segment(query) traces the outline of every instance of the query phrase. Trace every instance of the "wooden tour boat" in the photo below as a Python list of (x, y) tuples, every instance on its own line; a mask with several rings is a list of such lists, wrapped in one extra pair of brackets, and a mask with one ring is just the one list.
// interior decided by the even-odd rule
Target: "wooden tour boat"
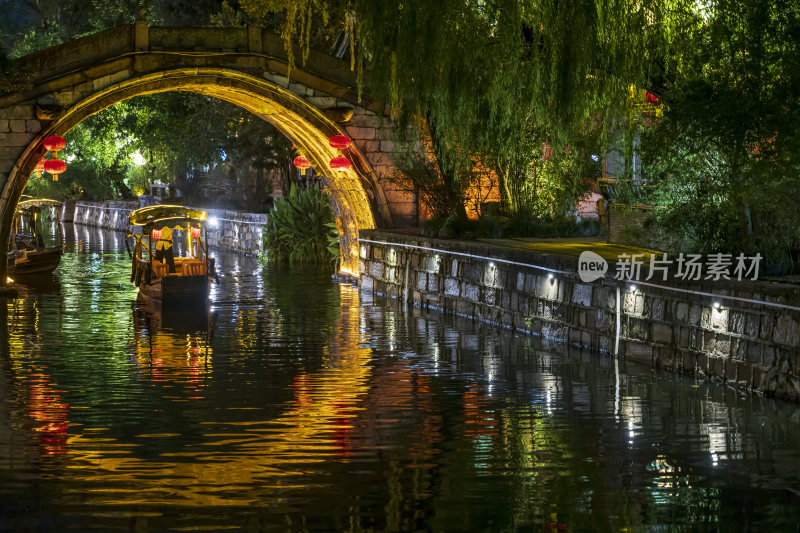
[[(24, 197), (22, 201), (18, 204), (9, 241), (8, 252), (8, 274), (13, 279), (35, 275), (50, 274), (58, 267), (64, 251), (63, 236), (60, 221), (61, 202), (55, 200)], [(54, 234), (45, 230), (44, 226), (48, 221), (55, 222), (55, 230)], [(49, 212), (50, 217), (46, 216)]]
[[(156, 205), (139, 209), (131, 213), (129, 219), (133, 232), (127, 236), (135, 239), (133, 253), (129, 251), (132, 259), (131, 280), (139, 289), (140, 294), (163, 306), (189, 304), (203, 302), (208, 298), (210, 281), (215, 277), (214, 258), (209, 257), (205, 241), (205, 225), (208, 215), (203, 211), (175, 205)], [(181, 256), (175, 256), (174, 248), (183, 241)], [(185, 237), (181, 242), (180, 235)]]

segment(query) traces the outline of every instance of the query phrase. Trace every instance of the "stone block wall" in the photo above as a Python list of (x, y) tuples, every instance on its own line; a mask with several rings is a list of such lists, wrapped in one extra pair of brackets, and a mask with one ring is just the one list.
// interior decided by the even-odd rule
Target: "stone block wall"
[[(419, 306), (477, 319), (565, 343), (604, 352), (614, 352), (617, 332), (616, 318), (619, 307), (619, 354), (627, 359), (683, 373), (692, 374), (796, 401), (800, 400), (800, 311), (779, 306), (800, 307), (800, 287), (771, 283), (753, 282), (655, 287), (624, 283), (608, 278), (585, 284), (577, 277), (577, 259), (536, 255), (483, 244), (422, 238), (374, 231), (362, 231), (360, 249), (360, 288), (405, 300)], [(490, 258), (486, 259), (405, 247), (409, 245)], [(562, 271), (557, 273), (518, 264), (503, 263), (499, 259)], [(694, 291), (714, 294), (710, 297), (680, 291)], [(373, 244), (365, 240), (382, 241), (390, 244)]]
[[(262, 230), (267, 221), (266, 214), (250, 213), (212, 209), (204, 211), (208, 212), (209, 220), (216, 219), (216, 224), (207, 224), (207, 245), (212, 248), (249, 255), (256, 255), (262, 251)], [(110, 229), (122, 232), (129, 232), (128, 219), (130, 213), (139, 207), (138, 202), (107, 201), (102, 203), (77, 202), (74, 206), (73, 223)]]
[[(78, 202), (74, 204), (73, 219), (73, 223), (77, 224), (110, 229), (117, 231), (124, 232), (128, 231), (129, 221), (128, 217), (130, 213), (139, 207), (138, 202), (109, 201), (101, 203), (94, 203)], [(65, 205), (63, 212), (68, 211)]]
[(646, 210), (635, 208), (628, 209), (622, 208), (611, 208), (608, 212), (608, 242), (627, 244), (638, 243), (643, 240), (640, 235), (636, 235), (637, 231), (640, 233), (645, 221), (650, 213)]
[(246, 213), (234, 211), (207, 209), (209, 220), (216, 220), (216, 225), (210, 223), (207, 227), (207, 243), (209, 247), (249, 255), (258, 255), (262, 250), (262, 231), (267, 221), (267, 214)]

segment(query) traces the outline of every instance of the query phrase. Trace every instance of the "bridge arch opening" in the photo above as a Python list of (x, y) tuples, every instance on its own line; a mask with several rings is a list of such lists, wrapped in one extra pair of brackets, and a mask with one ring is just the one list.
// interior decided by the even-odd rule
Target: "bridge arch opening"
[[(329, 195), (340, 237), (341, 271), (358, 273), (358, 230), (377, 227), (382, 206), (374, 206), (380, 199), (379, 195), (371, 200), (366, 187), (371, 183), (368, 164), (353, 143), (343, 152), (354, 164), (349, 170), (335, 170), (330, 167), (330, 160), (341, 153), (329, 145), (329, 137), (344, 133), (319, 110), (295, 95), (264, 79), (233, 70), (213, 68), (186, 68), (165, 71), (133, 77), (96, 92), (70, 107), (55, 120), (40, 131), (26, 147), (9, 174), (2, 197), (7, 199), (0, 222), (0, 247), (5, 250), (16, 205), (37, 163), (46, 154), (41, 142), (49, 135), (63, 135), (85, 119), (117, 103), (137, 96), (174, 91), (191, 92), (212, 97), (232, 103), (271, 123), (276, 129), (299, 146), (311, 161), (317, 173), (323, 176), (325, 189)], [(6, 261), (0, 263), (0, 284), (5, 283)]]

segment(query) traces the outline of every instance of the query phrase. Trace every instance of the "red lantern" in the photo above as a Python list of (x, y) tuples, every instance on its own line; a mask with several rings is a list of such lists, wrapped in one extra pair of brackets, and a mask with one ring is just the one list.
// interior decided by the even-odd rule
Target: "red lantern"
[(342, 171), (349, 169), (351, 165), (350, 161), (345, 157), (341, 156), (337, 156), (330, 160), (330, 165), (332, 169)]
[(293, 162), (294, 166), (302, 170), (309, 168), (312, 166), (309, 160), (304, 156), (301, 155), (294, 158)]
[(59, 136), (48, 136), (44, 141), (43, 144), (46, 150), (56, 152), (65, 148), (66, 144), (65, 139)]
[(335, 135), (329, 138), (329, 142), (331, 147), (338, 149), (345, 149), (349, 146), (351, 142), (350, 138), (344, 135)]
[(301, 155), (294, 158), (293, 163), (295, 167), (301, 170), (301, 173), (304, 177), (306, 174), (306, 170), (312, 166), (309, 160), (305, 156)]
[(55, 176), (62, 173), (66, 171), (67, 166), (65, 161), (60, 160), (56, 159), (45, 160), (43, 167), (44, 171), (49, 173)]
[(161, 239), (161, 229), (153, 228), (151, 232), (151, 238), (155, 241), (157, 241)]
[(196, 239), (200, 238), (201, 232), (201, 231), (200, 227), (191, 227), (191, 237), (192, 239)]
[(41, 159), (37, 164), (34, 169), (34, 174), (38, 172), (43, 174), (44, 172), (45, 159)]

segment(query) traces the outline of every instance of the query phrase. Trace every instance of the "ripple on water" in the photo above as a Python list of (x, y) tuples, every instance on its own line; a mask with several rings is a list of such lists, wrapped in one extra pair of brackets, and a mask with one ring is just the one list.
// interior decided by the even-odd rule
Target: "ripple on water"
[(208, 308), (168, 316), (140, 302), (128, 280), (129, 265), (121, 235), (83, 227), (67, 229), (73, 239), (55, 276), (23, 288), (23, 298), (8, 302), (0, 352), (0, 527), (4, 530), (369, 530), (503, 531), (508, 530), (665, 530), (796, 529), (800, 473), (798, 407), (681, 377), (419, 310), (358, 292), (313, 271), (266, 266), (251, 258), (217, 254), (222, 276)]

